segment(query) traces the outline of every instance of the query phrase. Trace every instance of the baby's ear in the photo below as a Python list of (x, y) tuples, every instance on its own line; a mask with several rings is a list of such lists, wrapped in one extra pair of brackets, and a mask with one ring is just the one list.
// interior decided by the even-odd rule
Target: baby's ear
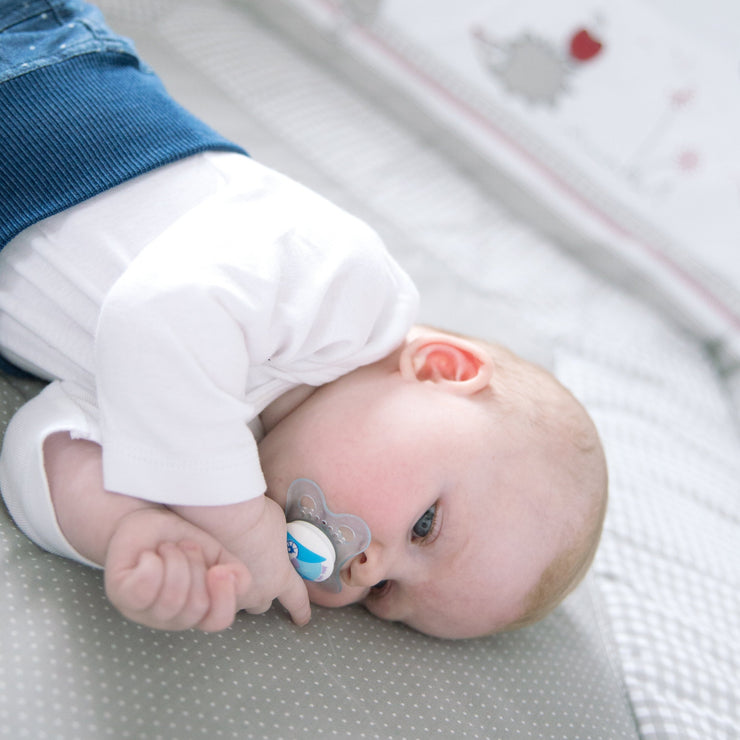
[(470, 395), (488, 387), (493, 374), (493, 360), (483, 349), (472, 343), (452, 335), (437, 333), (427, 333), (414, 339), (404, 347), (401, 353), (399, 368), (404, 379), (432, 382), (448, 391), (462, 395)]

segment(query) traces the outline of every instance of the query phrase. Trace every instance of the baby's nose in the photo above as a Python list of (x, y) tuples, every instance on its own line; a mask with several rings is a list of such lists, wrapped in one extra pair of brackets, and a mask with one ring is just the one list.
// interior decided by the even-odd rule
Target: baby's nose
[(386, 567), (384, 561), (384, 552), (382, 547), (375, 542), (371, 542), (367, 549), (352, 559), (346, 572), (345, 581), (347, 585), (364, 588), (370, 588), (387, 578)]

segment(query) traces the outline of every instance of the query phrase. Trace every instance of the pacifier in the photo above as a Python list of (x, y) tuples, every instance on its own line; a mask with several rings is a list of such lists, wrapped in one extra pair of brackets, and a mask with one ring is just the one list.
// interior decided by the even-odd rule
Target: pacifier
[(340, 570), (347, 561), (366, 550), (371, 540), (370, 529), (360, 517), (349, 514), (335, 514), (327, 506), (323, 492), (315, 482), (306, 478), (299, 478), (292, 483), (287, 492), (286, 509), (288, 554), (292, 564), (303, 579), (319, 584), (326, 590), (336, 593), (341, 592)]

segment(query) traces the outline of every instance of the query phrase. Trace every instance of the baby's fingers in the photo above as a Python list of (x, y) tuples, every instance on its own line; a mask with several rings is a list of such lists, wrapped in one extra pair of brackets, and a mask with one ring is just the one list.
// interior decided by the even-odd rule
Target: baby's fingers
[(163, 543), (154, 551), (144, 551), (134, 567), (116, 572), (106, 571), (106, 585), (111, 602), (127, 617), (143, 625), (157, 629), (176, 630), (188, 629), (196, 626), (208, 611), (209, 603), (205, 580), (206, 569), (201, 548), (195, 543), (184, 541), (180, 543)]
[(238, 609), (237, 604), (239, 591), (248, 586), (251, 579), (247, 570), (244, 566), (226, 565), (215, 565), (207, 571), (205, 580), (209, 598), (209, 609), (198, 625), (198, 629), (207, 632), (219, 631), (227, 628), (233, 623), (235, 615)]
[(278, 597), (279, 602), (286, 608), (290, 615), (293, 622), (299, 626), (304, 626), (310, 621), (311, 615), (311, 610), (308, 592), (305, 582), (291, 566), (291, 573), (286, 588)]
[(163, 563), (164, 569), (161, 588), (154, 602), (149, 610), (151, 618), (156, 625), (171, 629), (182, 629), (188, 626), (179, 618), (187, 603), (192, 584), (191, 565), (190, 560), (183, 549), (178, 545), (171, 543), (165, 543), (160, 545), (157, 551)]
[(203, 551), (197, 543), (185, 540), (175, 545), (163, 545), (159, 550), (165, 564), (165, 576), (162, 588), (152, 611), (153, 618), (166, 629), (189, 629), (197, 626), (209, 609), (209, 597), (206, 585), (206, 566)]
[(126, 616), (132, 618), (132, 614), (149, 609), (155, 601), (160, 591), (164, 575), (164, 563), (156, 553), (151, 551), (146, 551), (141, 554), (137, 563), (131, 568), (110, 569), (105, 571), (105, 581), (106, 591), (111, 602)]

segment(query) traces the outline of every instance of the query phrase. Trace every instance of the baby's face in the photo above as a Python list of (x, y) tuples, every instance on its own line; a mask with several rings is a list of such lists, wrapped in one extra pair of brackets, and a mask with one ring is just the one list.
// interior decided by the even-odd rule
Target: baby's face
[(427, 382), (408, 382), (396, 372), (380, 372), (373, 366), (359, 370), (318, 390), (267, 434), (259, 448), (270, 496), (284, 506), (287, 488), (294, 479), (305, 476), (319, 483), (333, 512), (358, 514), (371, 529), (372, 541), (367, 550), (344, 566), (341, 576), (344, 585), (340, 594), (331, 594), (309, 583), (311, 600), (320, 605), (339, 606), (361, 601), (377, 617), (405, 623), (428, 634), (446, 637), (476, 636), (518, 618), (523, 600), (562, 545), (560, 520), (565, 516), (555, 462), (531, 442), (531, 433), (519, 415), (497, 416), (482, 397), (450, 394)]

